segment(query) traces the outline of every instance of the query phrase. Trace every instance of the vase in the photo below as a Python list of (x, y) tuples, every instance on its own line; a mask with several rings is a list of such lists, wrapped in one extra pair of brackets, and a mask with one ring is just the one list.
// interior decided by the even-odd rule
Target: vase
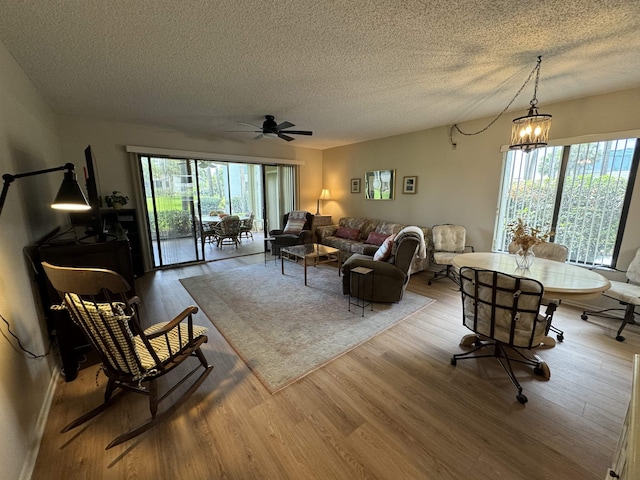
[(532, 264), (535, 258), (535, 256), (532, 247), (525, 249), (521, 248), (516, 252), (515, 257), (516, 264), (519, 269), (528, 269)]
[(123, 207), (124, 206), (120, 203), (115, 202), (114, 204), (113, 202), (113, 209), (118, 210), (122, 209)]

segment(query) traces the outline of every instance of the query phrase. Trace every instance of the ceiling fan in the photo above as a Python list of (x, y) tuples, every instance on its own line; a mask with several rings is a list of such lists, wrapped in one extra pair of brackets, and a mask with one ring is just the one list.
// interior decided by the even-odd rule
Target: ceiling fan
[(258, 139), (264, 136), (276, 136), (287, 141), (291, 141), (295, 139), (288, 135), (312, 135), (312, 131), (296, 130), (285, 130), (295, 126), (293, 123), (287, 121), (277, 124), (273, 115), (265, 115), (266, 120), (263, 123), (262, 127), (244, 122), (237, 122), (257, 129), (255, 132), (260, 134), (253, 139)]

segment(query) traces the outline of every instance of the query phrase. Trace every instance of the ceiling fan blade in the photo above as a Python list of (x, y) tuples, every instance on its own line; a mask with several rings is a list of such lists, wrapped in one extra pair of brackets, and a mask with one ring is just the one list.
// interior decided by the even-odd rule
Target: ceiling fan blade
[(286, 121), (285, 121), (281, 123), (275, 128), (282, 129), (289, 128), (295, 126), (295, 125), (290, 122)]
[(284, 134), (280, 132), (276, 135), (278, 135), (278, 137), (283, 139), (287, 141), (291, 141), (295, 139), (294, 138)]
[(253, 140), (257, 140), (262, 138), (264, 136), (261, 132), (260, 134), (253, 138)]
[(261, 130), (243, 130), (241, 131), (225, 131), (228, 133), (261, 133)]
[(255, 128), (261, 130), (262, 128), (262, 127), (252, 124), (244, 122), (238, 122), (239, 124), (249, 126), (253, 128)]
[(313, 132), (309, 131), (302, 131), (286, 130), (286, 131), (282, 133), (292, 134), (307, 135), (312, 135)]

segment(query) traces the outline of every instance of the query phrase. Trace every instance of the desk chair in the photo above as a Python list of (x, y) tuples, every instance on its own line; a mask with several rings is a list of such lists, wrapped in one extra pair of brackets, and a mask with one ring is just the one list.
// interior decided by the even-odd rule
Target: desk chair
[[(127, 390), (142, 394), (149, 398), (150, 419), (132, 430), (119, 436), (107, 445), (107, 449), (122, 443), (146, 431), (168, 417), (196, 391), (212, 370), (200, 348), (207, 340), (207, 329), (193, 324), (192, 317), (199, 310), (194, 306), (190, 306), (169, 322), (157, 323), (143, 330), (138, 320), (137, 309), (138, 297), (127, 298), (126, 293), (131, 290), (127, 281), (117, 273), (106, 269), (61, 267), (43, 261), (42, 265), (49, 280), (62, 299), (72, 319), (83, 331), (100, 357), (103, 371), (108, 379), (103, 403), (66, 426), (61, 432), (66, 432), (86, 422), (105, 410)], [(196, 367), (186, 373), (162, 396), (158, 396), (157, 380), (172, 371), (190, 357), (196, 357), (198, 361)], [(200, 367), (204, 370), (172, 404), (159, 413), (158, 408), (163, 401), (196, 372)]]
[(596, 311), (584, 311), (580, 318), (587, 320), (589, 315), (620, 320), (620, 316), (615, 316), (608, 313), (617, 311), (624, 312), (621, 325), (618, 330), (615, 339), (621, 342), (626, 339), (621, 334), (627, 324), (636, 324), (635, 319), (635, 315), (639, 315), (640, 313), (635, 311), (635, 307), (640, 305), (640, 249), (638, 249), (634, 258), (625, 272), (627, 280), (626, 282), (610, 281), (611, 288), (602, 294), (607, 297), (617, 301), (626, 308), (612, 308)]
[[(550, 370), (546, 363), (534, 353), (533, 349), (541, 345), (546, 335), (548, 319), (539, 313), (543, 287), (541, 283), (533, 279), (513, 276), (495, 271), (462, 267), (459, 272), (463, 309), (463, 324), (475, 333), (462, 338), (460, 346), (474, 346), (473, 350), (459, 354), (454, 354), (451, 359), (451, 364), (455, 366), (460, 359), (496, 357), (518, 391), (516, 400), (524, 405), (528, 400), (512, 369), (511, 362), (523, 363), (534, 367), (534, 373), (546, 379), (550, 379)], [(489, 349), (487, 354), (475, 354)]]
[(428, 286), (440, 278), (449, 278), (458, 284), (459, 282), (454, 271), (452, 261), (454, 257), (468, 250), (473, 252), (475, 247), (466, 245), (466, 231), (465, 227), (459, 225), (443, 224), (433, 226), (431, 233), (433, 246), (432, 260), (435, 265), (444, 265), (444, 268), (436, 272), (432, 278), (428, 280)]

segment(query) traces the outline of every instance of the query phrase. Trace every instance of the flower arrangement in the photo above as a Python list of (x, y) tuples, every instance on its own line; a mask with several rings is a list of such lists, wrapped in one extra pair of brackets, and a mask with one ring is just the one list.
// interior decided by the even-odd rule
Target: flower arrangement
[(113, 191), (111, 195), (105, 196), (105, 202), (108, 208), (115, 208), (116, 205), (125, 206), (128, 202), (129, 198), (125, 195), (118, 191)]
[(519, 217), (518, 220), (510, 223), (507, 226), (507, 230), (512, 236), (512, 241), (520, 247), (522, 251), (521, 254), (526, 255), (531, 247), (543, 243), (551, 234), (551, 232), (543, 233), (541, 229), (529, 226)]

